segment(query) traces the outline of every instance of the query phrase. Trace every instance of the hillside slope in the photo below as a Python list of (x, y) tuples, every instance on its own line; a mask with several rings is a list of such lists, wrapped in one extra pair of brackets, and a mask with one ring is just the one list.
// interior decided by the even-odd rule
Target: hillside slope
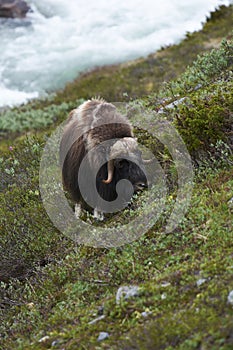
[[(170, 350), (213, 349), (229, 350), (233, 348), (232, 327), (233, 307), (233, 266), (232, 262), (233, 246), (233, 92), (233, 43), (232, 22), (233, 6), (224, 7), (212, 14), (202, 31), (187, 35), (186, 39), (178, 45), (169, 47), (144, 59), (118, 66), (100, 68), (79, 78), (56, 95), (45, 101), (34, 101), (24, 106), (4, 111), (0, 115), (1, 144), (0, 169), (0, 226), (1, 230), (0, 243), (1, 254), (0, 263), (0, 348), (7, 349), (39, 350), (44, 349), (111, 349)], [(173, 159), (168, 147), (143, 128), (135, 127), (135, 132), (140, 143), (147, 147), (154, 153), (166, 176), (166, 193), (163, 211), (156, 223), (147, 233), (132, 243), (115, 248), (95, 248), (76, 244), (56, 229), (45, 211), (40, 195), (39, 180), (39, 171), (41, 156), (46, 142), (51, 133), (66, 117), (70, 110), (93, 95), (100, 95), (111, 101), (126, 101), (131, 111), (143, 109), (152, 119), (171, 123), (183, 138), (192, 160), (194, 176), (193, 192), (188, 211), (172, 233), (165, 233), (164, 228), (175, 204), (178, 195), (177, 164)], [(103, 224), (92, 224), (109, 226), (123, 224), (142, 212), (144, 194), (135, 197), (132, 206), (107, 218)], [(119, 298), (120, 286), (135, 286), (131, 298)], [(89, 221), (93, 219), (87, 216), (83, 219)], [(136, 124), (136, 115), (131, 118)]]

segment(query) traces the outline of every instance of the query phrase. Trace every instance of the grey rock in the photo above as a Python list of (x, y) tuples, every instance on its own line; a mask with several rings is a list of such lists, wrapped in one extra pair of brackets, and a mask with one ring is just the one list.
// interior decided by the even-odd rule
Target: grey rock
[(41, 343), (43, 343), (50, 339), (50, 337), (49, 336), (45, 336), (41, 338), (40, 338), (38, 342)]
[(110, 334), (109, 336), (109, 333), (105, 332), (100, 332), (97, 340), (100, 341), (102, 341), (108, 338), (109, 338)]
[(203, 278), (199, 278), (201, 279), (198, 279), (196, 283), (197, 287), (198, 287), (207, 281), (207, 279)]
[(228, 304), (229, 302), (232, 306), (233, 304), (233, 289), (228, 295), (227, 302), (228, 300)]
[(165, 281), (161, 283), (161, 287), (164, 287), (165, 288), (170, 286), (171, 284), (172, 283), (168, 282)]
[(167, 294), (166, 293), (162, 293), (161, 298), (163, 300), (165, 300), (167, 298)]
[(59, 342), (60, 341), (56, 340), (52, 342), (51, 346), (53, 347), (59, 344)]
[(135, 297), (139, 295), (139, 287), (135, 285), (131, 285), (129, 286), (123, 286), (118, 289), (116, 296), (116, 304), (119, 304), (122, 298), (126, 300), (132, 297)]
[(0, 17), (9, 18), (25, 18), (26, 15), (30, 8), (27, 3), (23, 0), (0, 0)]
[(196, 85), (194, 89), (194, 91), (196, 91), (200, 89), (200, 87), (201, 89), (203, 85), (199, 83), (199, 84)]
[(228, 202), (228, 204), (229, 208), (233, 208), (233, 196)]
[(147, 317), (153, 313), (150, 311), (145, 311), (141, 313), (142, 316), (146, 318)]

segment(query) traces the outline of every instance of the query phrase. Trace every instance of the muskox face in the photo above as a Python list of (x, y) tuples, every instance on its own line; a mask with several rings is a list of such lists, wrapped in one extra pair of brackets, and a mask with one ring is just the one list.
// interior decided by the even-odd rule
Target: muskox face
[[(116, 142), (112, 147), (110, 153), (110, 160), (101, 167), (97, 175), (96, 182), (98, 192), (103, 199), (107, 201), (113, 201), (119, 196), (121, 197), (123, 202), (129, 202), (132, 196), (132, 192), (136, 192), (147, 187), (147, 182), (146, 173), (141, 154), (135, 139), (127, 137)], [(119, 188), (116, 187), (120, 180), (127, 180)]]

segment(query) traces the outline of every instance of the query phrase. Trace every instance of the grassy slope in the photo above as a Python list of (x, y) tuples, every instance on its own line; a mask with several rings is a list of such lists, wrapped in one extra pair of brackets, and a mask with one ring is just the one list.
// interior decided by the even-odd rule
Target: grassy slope
[[(227, 202), (233, 197), (232, 156), (229, 151), (232, 144), (232, 45), (230, 36), (232, 12), (232, 6), (212, 15), (202, 31), (188, 36), (180, 45), (169, 47), (150, 57), (126, 64), (97, 70), (79, 79), (49, 101), (35, 102), (1, 115), (4, 125), (1, 144), (2, 154), (0, 159), (1, 175), (0, 212), (2, 233), (0, 242), (1, 252), (0, 276), (1, 282), (0, 316), (2, 320), (0, 327), (2, 349), (174, 349), (233, 349), (232, 322), (233, 310), (227, 299), (229, 292), (233, 290), (232, 273), (233, 230), (232, 225), (232, 209)], [(157, 110), (180, 97), (186, 97), (187, 101), (172, 110), (165, 108), (165, 117), (173, 120), (185, 140), (194, 160), (199, 164), (190, 210), (175, 232), (165, 235), (162, 228), (164, 223), (162, 219), (144, 236), (132, 244), (109, 250), (76, 246), (55, 229), (45, 213), (38, 191), (38, 171), (41, 154), (46, 137), (56, 124), (64, 120), (66, 113), (84, 98), (94, 95), (101, 95), (110, 100), (124, 99), (124, 91), (131, 98), (140, 97), (140, 101), (130, 102), (136, 105), (140, 102), (145, 108)], [(137, 283), (142, 289), (138, 297), (116, 306), (115, 297), (118, 286)], [(161, 88), (162, 81), (179, 76), (197, 55), (220, 43), (223, 36), (228, 36), (228, 44), (197, 61), (181, 78)], [(138, 129), (139, 140), (154, 149), (154, 141)], [(100, 331), (107, 331), (111, 336), (101, 343), (96, 340)], [(103, 312), (106, 318), (92, 325), (87, 323)], [(169, 164), (165, 150), (160, 161), (165, 167)], [(172, 204), (175, 193), (169, 192), (167, 210)], [(24, 133), (32, 128), (37, 135), (25, 138)], [(129, 214), (126, 209), (116, 219), (121, 220)], [(204, 283), (198, 286), (197, 281), (205, 278)], [(141, 315), (143, 311), (149, 312), (146, 318)], [(8, 122), (18, 117), (15, 124)], [(111, 78), (115, 85), (109, 83)]]

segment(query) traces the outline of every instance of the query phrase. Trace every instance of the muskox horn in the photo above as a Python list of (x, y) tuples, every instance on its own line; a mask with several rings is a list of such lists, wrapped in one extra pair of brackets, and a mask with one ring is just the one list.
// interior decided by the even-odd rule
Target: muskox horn
[(114, 160), (112, 159), (108, 161), (108, 167), (107, 165), (108, 171), (108, 178), (106, 180), (102, 180), (103, 183), (107, 184), (111, 183), (112, 179), (113, 179), (114, 167)]

